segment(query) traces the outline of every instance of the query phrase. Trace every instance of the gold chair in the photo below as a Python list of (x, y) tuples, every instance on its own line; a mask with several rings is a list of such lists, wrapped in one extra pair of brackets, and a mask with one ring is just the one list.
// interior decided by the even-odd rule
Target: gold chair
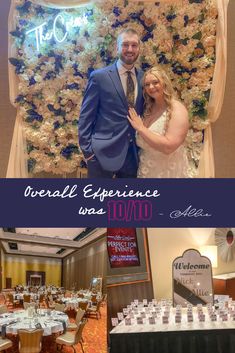
[(1, 305), (0, 308), (0, 314), (3, 314), (8, 312), (8, 310), (7, 305), (3, 304), (5, 305)]
[(78, 309), (75, 320), (75, 322), (69, 323), (67, 327), (67, 331), (77, 330), (78, 327), (81, 321), (85, 314), (85, 311), (79, 308)]
[(41, 346), (42, 346), (41, 342), (43, 333), (43, 329), (36, 329), (32, 331), (27, 330), (23, 329), (19, 329), (18, 331), (19, 337), (19, 353), (37, 353), (41, 352)]
[(14, 307), (20, 304), (19, 300), (14, 300), (14, 297), (12, 293), (8, 293), (7, 296), (7, 305), (10, 306)]
[(23, 302), (25, 302), (30, 303), (31, 299), (31, 296), (26, 294), (24, 294), (23, 297)]
[(58, 345), (61, 345), (63, 347), (61, 348), (62, 350), (64, 345), (67, 346), (72, 346), (74, 351), (74, 353), (76, 353), (76, 350), (74, 346), (79, 343), (80, 343), (82, 350), (83, 353), (85, 353), (84, 350), (82, 340), (82, 334), (84, 327), (87, 322), (87, 319), (83, 319), (76, 331), (75, 334), (71, 333), (72, 332), (67, 332), (56, 338), (57, 350), (58, 352)]
[(85, 302), (81, 301), (79, 302), (78, 303), (78, 307), (86, 312), (88, 306), (88, 302)]
[(4, 352), (5, 353), (7, 349), (12, 347), (13, 343), (12, 345), (12, 341), (6, 338), (4, 339), (0, 337), (0, 352)]
[(87, 308), (86, 313), (87, 316), (93, 314), (95, 314), (97, 319), (99, 319), (99, 317), (101, 317), (100, 307), (102, 302), (100, 301), (102, 300), (98, 301), (96, 305), (92, 306)]

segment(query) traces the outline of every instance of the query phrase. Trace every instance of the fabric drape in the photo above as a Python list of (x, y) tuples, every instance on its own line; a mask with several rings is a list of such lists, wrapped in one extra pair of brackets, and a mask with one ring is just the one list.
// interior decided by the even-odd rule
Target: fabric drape
[(210, 178), (215, 177), (214, 157), (213, 152), (213, 148), (212, 133), (211, 124), (215, 122), (219, 118), (222, 107), (224, 96), (226, 79), (227, 65), (227, 9), (229, 0), (217, 0), (218, 14), (217, 28), (216, 35), (216, 61), (212, 84), (209, 102), (208, 107), (208, 119), (210, 123), (204, 132), (204, 142), (199, 164), (198, 177), (203, 178)]

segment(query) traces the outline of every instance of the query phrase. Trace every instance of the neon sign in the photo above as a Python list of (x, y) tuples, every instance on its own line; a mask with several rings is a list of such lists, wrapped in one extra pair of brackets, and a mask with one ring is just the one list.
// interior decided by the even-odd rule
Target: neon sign
[[(46, 32), (45, 30), (45, 26), (47, 26), (47, 22), (45, 22), (38, 26), (26, 32), (26, 36), (30, 34), (35, 36), (36, 44), (37, 51), (39, 51), (42, 44), (52, 39), (53, 37), (56, 42), (60, 43), (64, 42), (72, 28), (79, 27), (83, 25), (89, 24), (86, 16), (72, 18), (67, 21), (64, 18), (61, 14), (59, 14), (55, 17), (52, 28), (51, 30)], [(61, 28), (61, 23), (65, 28), (65, 33), (62, 35), (58, 33), (60, 28)]]

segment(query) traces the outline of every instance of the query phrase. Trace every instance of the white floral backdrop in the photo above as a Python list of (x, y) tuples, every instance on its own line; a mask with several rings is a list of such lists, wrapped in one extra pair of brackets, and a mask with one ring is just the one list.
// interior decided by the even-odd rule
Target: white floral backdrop
[[(42, 171), (55, 174), (69, 174), (84, 166), (78, 143), (77, 123), (84, 90), (90, 74), (94, 69), (108, 65), (115, 60), (116, 37), (122, 28), (130, 26), (138, 31), (142, 42), (139, 63), (143, 70), (157, 64), (162, 66), (168, 73), (178, 94), (189, 110), (191, 127), (187, 139), (187, 146), (192, 176), (196, 176), (203, 142), (204, 130), (208, 125), (208, 105), (215, 63), (215, 51), (217, 11), (216, 0), (183, 0), (178, 3), (161, 1), (150, 3), (116, 0), (102, 1), (82, 7), (67, 9), (58, 9), (40, 6), (27, 0), (15, 0), (16, 6), (15, 10), (14, 27), (10, 34), (13, 41), (14, 55), (8, 58), (17, 76), (17, 95), (15, 102), (18, 108), (19, 117), (23, 122), (24, 135), (27, 143), (28, 169), (31, 175)], [(38, 43), (35, 39), (38, 34)]]

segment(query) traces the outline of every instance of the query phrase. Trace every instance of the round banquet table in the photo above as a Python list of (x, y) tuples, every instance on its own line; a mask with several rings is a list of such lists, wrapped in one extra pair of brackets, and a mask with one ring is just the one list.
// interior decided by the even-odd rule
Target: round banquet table
[(39, 326), (41, 326), (44, 331), (43, 336), (47, 336), (63, 331), (65, 327), (63, 326), (67, 326), (69, 321), (68, 316), (64, 313), (57, 311), (50, 311), (46, 309), (39, 309), (36, 315), (32, 317), (28, 317), (28, 313), (27, 310), (21, 310), (10, 313), (0, 314), (0, 328), (1, 332), (4, 325), (6, 328), (6, 334), (17, 334), (18, 329), (31, 329), (33, 330)]

